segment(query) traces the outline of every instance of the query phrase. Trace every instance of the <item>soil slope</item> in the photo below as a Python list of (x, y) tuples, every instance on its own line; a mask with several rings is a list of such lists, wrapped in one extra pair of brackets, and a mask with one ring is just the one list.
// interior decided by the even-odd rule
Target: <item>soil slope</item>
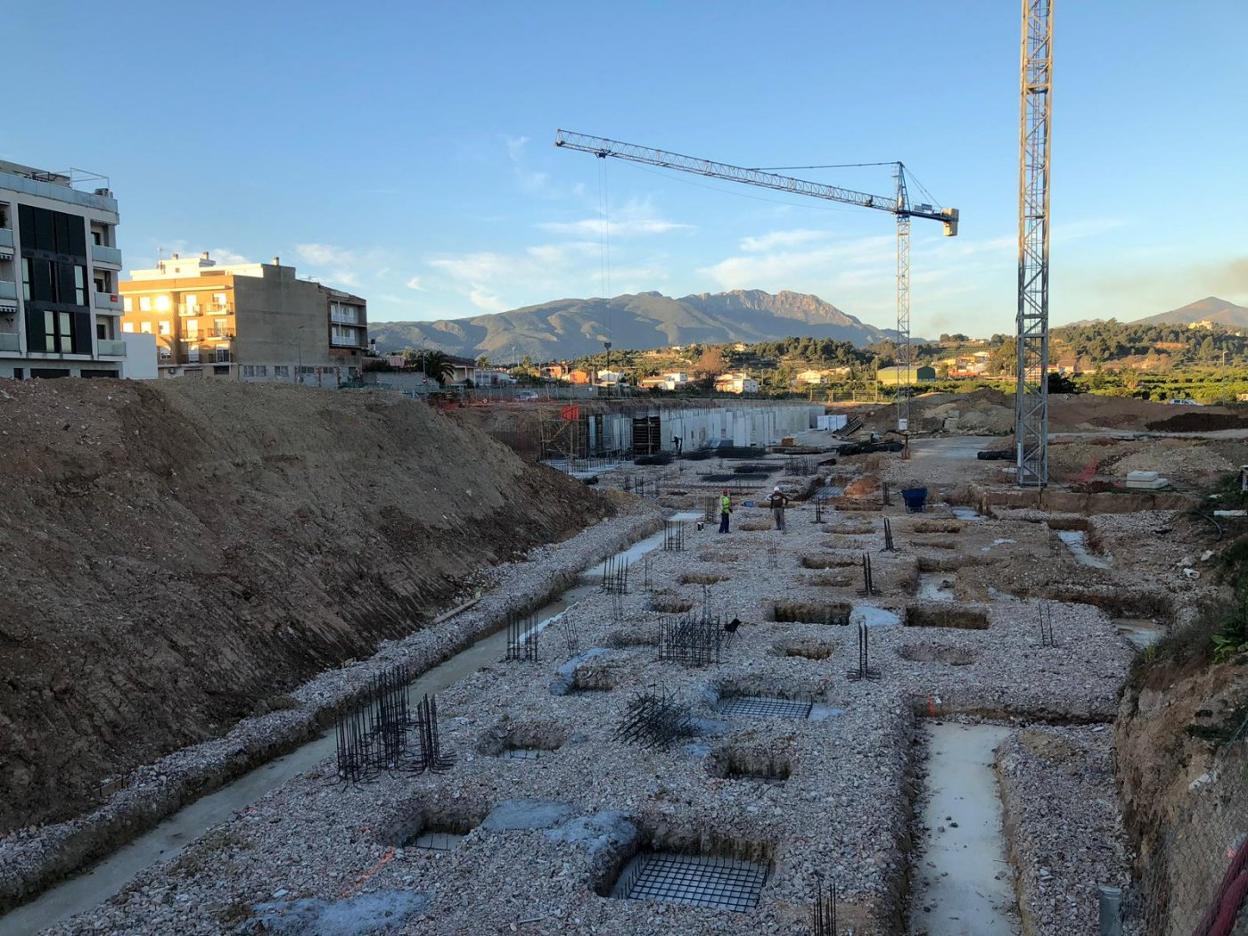
[(479, 568), (511, 558), (537, 544), (565, 537), (611, 510), (604, 499), (553, 471), (523, 462), (509, 449), (418, 404), (390, 395), (195, 381), (67, 381), (0, 382), (0, 566), (4, 576), (0, 628), (0, 831), (73, 814), (99, 797), (102, 782), (179, 747), (221, 734), (240, 716), (282, 703), (283, 692), (325, 667), (369, 653), (379, 641), (418, 629)]

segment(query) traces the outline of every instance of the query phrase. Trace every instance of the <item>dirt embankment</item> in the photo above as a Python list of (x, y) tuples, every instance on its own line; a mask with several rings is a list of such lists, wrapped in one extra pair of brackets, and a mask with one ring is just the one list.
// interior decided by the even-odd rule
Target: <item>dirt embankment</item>
[[(1097, 429), (1183, 431), (1208, 431), (1217, 429), (1242, 428), (1248, 424), (1248, 417), (1224, 407), (1201, 407), (1197, 410), (1187, 409), (1177, 413), (1174, 406), (1146, 400), (1090, 394), (1050, 394), (1050, 430), (1054, 432), (1088, 431)], [(1012, 395), (996, 389), (982, 388), (960, 395), (944, 392), (926, 394), (913, 398), (910, 407), (911, 426), (921, 432), (944, 432), (971, 435), (1011, 435), (1014, 427), (1014, 400)], [(895, 410), (889, 405), (877, 409), (867, 417), (868, 427), (879, 431), (894, 428)]]
[(1248, 742), (1239, 734), (1248, 715), (1248, 666), (1244, 662), (1194, 666), (1162, 661), (1150, 666), (1127, 687), (1115, 729), (1116, 765), (1125, 825), (1138, 854), (1136, 873), (1142, 884), (1143, 909), (1152, 919), (1167, 920), (1166, 933), (1190, 932), (1209, 907), (1218, 884), (1248, 822)]
[(370, 653), (378, 641), (415, 631), (479, 569), (511, 558), (537, 544), (560, 539), (611, 511), (604, 499), (554, 471), (524, 463), (511, 450), (420, 405), (388, 394), (323, 392), (303, 388), (187, 381), (147, 383), (68, 381), (0, 382), (0, 437), (0, 564), (4, 580), (0, 635), (0, 832), (73, 814), (100, 797), (102, 782), (181, 746), (223, 734), (237, 718), (282, 703), (282, 693), (327, 666)]

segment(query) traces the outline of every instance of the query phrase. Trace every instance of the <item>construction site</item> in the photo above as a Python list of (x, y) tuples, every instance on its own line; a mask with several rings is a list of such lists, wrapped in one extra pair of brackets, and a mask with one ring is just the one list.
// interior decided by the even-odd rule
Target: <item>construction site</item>
[[(1248, 588), (1239, 582), (1248, 534), (1248, 409), (1050, 393), (1048, 343), (1052, 27), (1050, 0), (1023, 0), (1015, 392), (899, 394), (887, 405), (714, 398), (434, 405), (392, 391), (182, 379), (0, 380), (0, 549), (7, 595), (0, 624), (0, 935), (59, 934), (800, 934), (812, 936), (1227, 936), (1248, 930)], [(888, 213), (897, 230), (895, 368), (910, 384), (910, 226), (916, 217), (955, 237), (961, 216), (923, 191), (901, 161), (889, 165), (897, 188), (885, 197), (560, 129), (562, 149)]]
[[(1214, 571), (1238, 520), (1209, 513), (1203, 492), (1241, 458), (1245, 428), (1169, 432), (1172, 408), (1089, 397), (1052, 400), (1053, 477), (1045, 489), (1021, 489), (983, 431), (1008, 398), (915, 399), (908, 446), (871, 442), (872, 409), (851, 414), (841, 435), (813, 429), (648, 454), (573, 454), (559, 469), (520, 459), (480, 429), (396, 395), (171, 382), (149, 389), (96, 380), (13, 386), (4, 402), (3, 425), (38, 428), (9, 469), (8, 530), (40, 531), (4, 545), (23, 610), (3, 621), (10, 686), (0, 715), (16, 744), (5, 753), (0, 933), (736, 932), (1097, 934), (1106, 893), (1113, 896), (1124, 933), (1187, 933), (1210, 907), (1243, 830), (1242, 668), (1192, 665), (1156, 653), (1225, 590)], [(759, 405), (721, 422), (765, 432), (795, 418)], [(1126, 487), (1126, 471), (1161, 463), (1168, 483), (1153, 491)], [(183, 416), (184, 438), (156, 428), (169, 411)], [(787, 496), (781, 531), (768, 502), (777, 488)], [(724, 491), (732, 502), (728, 533), (718, 532)]]

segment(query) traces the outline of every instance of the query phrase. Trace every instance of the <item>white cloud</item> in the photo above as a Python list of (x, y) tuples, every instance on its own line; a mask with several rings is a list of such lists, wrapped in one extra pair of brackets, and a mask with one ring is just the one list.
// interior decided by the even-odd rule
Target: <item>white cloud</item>
[(421, 277), (417, 276), (412, 276), (406, 281), (405, 286), (409, 289), (417, 291), (423, 291), (424, 287), (422, 284)]
[(245, 264), (250, 262), (246, 257), (228, 248), (221, 247), (213, 248), (209, 251), (210, 257), (220, 265), (228, 265)]
[(508, 153), (509, 158), (514, 161), (519, 160), (523, 154), (524, 150), (528, 143), (530, 138), (524, 135), (517, 137), (505, 136), (504, 140)]
[(355, 249), (320, 243), (301, 243), (295, 245), (295, 252), (299, 260), (311, 267), (307, 274), (317, 280), (352, 289), (361, 288), (366, 277), (374, 282), (390, 272), (389, 252), (379, 248)]
[(772, 231), (759, 236), (749, 236), (742, 239), (739, 244), (739, 249), (748, 252), (768, 251), (780, 247), (792, 247), (825, 239), (829, 237), (828, 232), (812, 229), (793, 229)]
[(486, 312), (496, 313), (506, 311), (508, 307), (506, 303), (497, 296), (478, 285), (469, 290), (468, 297), (472, 304)]
[(493, 252), (486, 251), (438, 258), (428, 261), (429, 265), (445, 273), (453, 279), (466, 282), (490, 280), (507, 273), (515, 267), (517, 259)]
[(825, 280), (831, 273), (844, 275), (853, 267), (857, 276), (863, 275), (862, 267), (875, 267), (870, 275), (884, 274), (889, 263), (895, 263), (895, 238), (887, 236), (871, 236), (800, 251), (785, 250), (729, 257), (713, 265), (699, 269), (698, 273), (709, 277), (723, 288), (792, 288), (797, 279), (815, 276)]
[(354, 250), (321, 243), (302, 243), (296, 245), (295, 249), (298, 257), (305, 262), (320, 266), (325, 265), (353, 265), (360, 262), (360, 254)]
[(528, 136), (513, 137), (504, 135), (504, 142), (514, 175), (521, 190), (527, 194), (538, 195), (550, 195), (550, 174), (527, 168), (524, 164), (524, 157), (527, 145), (530, 141)]
[(583, 237), (598, 237), (605, 233), (610, 236), (624, 238), (649, 236), (684, 230), (692, 230), (694, 226), (668, 220), (659, 216), (648, 199), (631, 199), (619, 206), (611, 209), (607, 218), (601, 216), (565, 222), (545, 222), (538, 225), (540, 229), (553, 233)]
[(614, 237), (631, 237), (661, 234), (679, 230), (690, 230), (693, 226), (656, 218), (615, 221), (608, 221), (601, 219), (585, 219), (573, 222), (548, 222), (540, 224), (540, 228), (551, 233), (587, 236), (595, 236), (605, 233)]

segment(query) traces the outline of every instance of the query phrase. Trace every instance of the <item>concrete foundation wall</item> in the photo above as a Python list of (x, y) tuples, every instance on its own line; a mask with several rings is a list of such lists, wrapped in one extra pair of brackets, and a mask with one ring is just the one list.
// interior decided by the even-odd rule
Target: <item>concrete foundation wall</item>
[(633, 420), (644, 415), (659, 415), (661, 447), (663, 451), (675, 451), (674, 437), (681, 438), (684, 452), (715, 446), (722, 443), (743, 446), (776, 444), (784, 436), (809, 428), (811, 406), (805, 403), (741, 402), (715, 406), (658, 408), (649, 411), (633, 410), (602, 415), (602, 443), (599, 447), (595, 416), (589, 419), (589, 451), (616, 450), (631, 451), (633, 446)]

